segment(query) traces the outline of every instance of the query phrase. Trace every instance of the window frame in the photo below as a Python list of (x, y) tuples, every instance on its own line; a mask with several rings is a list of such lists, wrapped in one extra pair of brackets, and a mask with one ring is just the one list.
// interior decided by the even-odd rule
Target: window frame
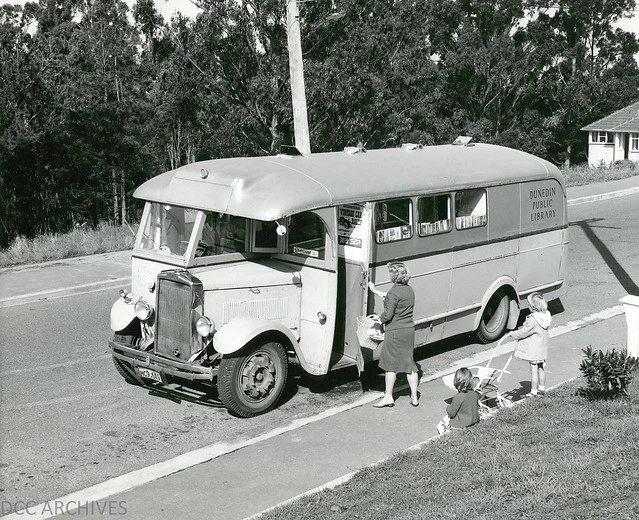
[[(488, 193), (486, 188), (470, 188), (454, 192), (454, 213), (455, 227), (456, 231), (462, 231), (486, 227), (488, 223)], [(472, 213), (468, 215), (458, 216), (458, 195), (465, 193), (472, 192), (475, 191), (479, 191), (483, 192), (485, 211), (483, 215), (483, 220), (481, 224), (464, 227), (459, 227), (459, 223), (458, 218), (462, 218), (473, 217)]]
[(635, 152), (639, 152), (639, 132), (635, 133), (630, 133), (630, 151)]
[[(454, 210), (452, 193), (448, 192), (447, 193), (431, 194), (418, 196), (417, 201), (416, 224), (416, 228), (418, 232), (418, 236), (422, 238), (432, 236), (439, 235), (452, 232), (453, 226), (453, 214)], [(420, 215), (420, 205), (423, 200), (430, 198), (436, 198), (439, 197), (447, 197), (448, 219), (446, 219), (448, 225), (446, 229), (442, 229), (435, 231), (422, 233), (422, 224), (429, 224), (445, 222), (441, 220), (433, 222), (422, 222)]]
[[(378, 245), (386, 244), (409, 240), (414, 237), (415, 223), (414, 225), (415, 219), (414, 202), (411, 197), (400, 197), (398, 198), (386, 199), (375, 202), (372, 213), (373, 216), (372, 221), (372, 229), (374, 236), (375, 243)], [(404, 226), (395, 226), (384, 229), (377, 229), (377, 209), (379, 205), (391, 202), (398, 202), (402, 201), (408, 201), (409, 205), (409, 224), (407, 224), (410, 232), (408, 236), (401, 236), (397, 238), (379, 241), (379, 232), (381, 232), (393, 229), (394, 230), (400, 229)]]

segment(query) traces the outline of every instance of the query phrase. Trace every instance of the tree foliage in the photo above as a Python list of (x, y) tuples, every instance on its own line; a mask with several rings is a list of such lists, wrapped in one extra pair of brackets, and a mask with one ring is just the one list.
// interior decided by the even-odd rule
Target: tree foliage
[[(4, 4), (0, 9), (0, 245), (4, 246), (17, 236), (63, 231), (78, 223), (123, 222), (139, 210), (130, 196), (136, 185), (161, 172), (203, 158), (274, 154), (293, 139), (285, 0), (195, 0), (202, 12), (193, 20), (177, 15), (165, 21), (151, 0), (137, 0), (131, 10), (120, 0), (43, 0), (20, 7)], [(560, 164), (584, 160), (586, 140), (579, 128), (639, 98), (638, 41), (634, 35), (614, 28), (617, 20), (630, 15), (634, 0), (564, 0), (559, 3), (542, 0), (316, 0), (299, 3), (305, 78), (312, 151), (338, 150), (360, 142), (368, 148), (396, 146), (403, 142), (446, 143), (460, 134), (529, 151)]]

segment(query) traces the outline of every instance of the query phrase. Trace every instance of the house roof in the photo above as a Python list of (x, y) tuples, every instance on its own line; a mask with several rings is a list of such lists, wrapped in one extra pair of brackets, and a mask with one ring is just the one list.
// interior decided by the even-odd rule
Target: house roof
[(587, 131), (628, 132), (639, 132), (639, 101), (638, 101), (607, 116), (584, 127), (580, 130)]
[(415, 150), (399, 149), (372, 150), (351, 155), (342, 152), (320, 153), (304, 157), (286, 157), (278, 156), (219, 159), (193, 163), (159, 175), (142, 184), (134, 193), (134, 197), (156, 202), (185, 206), (263, 220), (272, 220), (306, 210), (334, 205), (411, 195), (428, 191), (433, 192), (545, 178), (557, 178), (563, 186), (563, 179), (558, 169), (547, 161), (517, 150), (488, 144), (478, 144), (471, 146), (430, 146)]

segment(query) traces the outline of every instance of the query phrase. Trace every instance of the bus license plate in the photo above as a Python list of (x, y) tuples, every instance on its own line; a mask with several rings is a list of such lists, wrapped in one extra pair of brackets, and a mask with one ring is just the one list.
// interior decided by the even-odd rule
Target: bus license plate
[(162, 383), (162, 376), (159, 372), (152, 370), (138, 367), (139, 375), (144, 378), (156, 381)]

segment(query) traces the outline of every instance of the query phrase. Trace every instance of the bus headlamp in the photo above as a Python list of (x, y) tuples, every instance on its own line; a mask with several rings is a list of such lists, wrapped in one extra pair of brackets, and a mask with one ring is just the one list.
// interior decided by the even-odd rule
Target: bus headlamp
[(151, 317), (152, 313), (152, 309), (150, 305), (144, 300), (140, 299), (135, 304), (134, 308), (136, 316), (142, 321), (146, 321)]
[(214, 324), (207, 316), (202, 316), (197, 320), (196, 325), (196, 330), (202, 337), (206, 337), (212, 334), (214, 330)]

